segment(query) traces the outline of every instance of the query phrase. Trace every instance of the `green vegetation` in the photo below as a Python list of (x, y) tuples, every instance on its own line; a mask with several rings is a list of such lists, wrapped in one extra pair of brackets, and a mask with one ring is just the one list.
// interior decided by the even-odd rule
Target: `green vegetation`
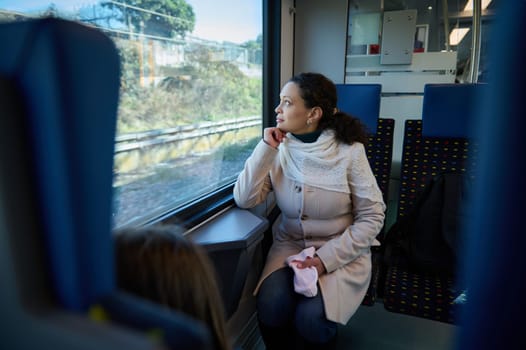
[[(239, 67), (261, 69), (262, 35), (239, 46), (227, 43), (200, 42), (185, 40), (185, 35), (193, 30), (195, 23), (195, 15), (191, 6), (184, 0), (129, 0), (125, 3), (109, 2), (101, 2), (101, 8), (112, 12), (112, 16), (129, 29), (129, 35), (114, 34), (114, 39), (120, 52), (122, 77), (118, 124), (118, 133), (125, 133), (168, 128), (176, 126), (261, 114), (262, 101), (262, 77), (244, 74)], [(150, 34), (154, 37), (133, 34)], [(105, 18), (103, 10), (99, 18)]]
[[(184, 0), (127, 0), (125, 6), (111, 2), (102, 2), (101, 6), (118, 12), (119, 16), (117, 17), (120, 21), (128, 26), (130, 31), (134, 30), (135, 32), (162, 37), (184, 37), (186, 33), (193, 31), (195, 24), (195, 15), (192, 7)], [(140, 10), (137, 9), (148, 9), (148, 11)]]
[(119, 109), (118, 132), (124, 133), (166, 128), (206, 121), (213, 121), (251, 115), (261, 114), (262, 95), (261, 77), (248, 77), (232, 62), (213, 59), (218, 56), (215, 49), (201, 45), (185, 50), (185, 63), (179, 67), (157, 67), (156, 75), (165, 77), (156, 85), (141, 87), (140, 78), (140, 51), (138, 42), (120, 39), (116, 42), (120, 50), (122, 69), (122, 82)]

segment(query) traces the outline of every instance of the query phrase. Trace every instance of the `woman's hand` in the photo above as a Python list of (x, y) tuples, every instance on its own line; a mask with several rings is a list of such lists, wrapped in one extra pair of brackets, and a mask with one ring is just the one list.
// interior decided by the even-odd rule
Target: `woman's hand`
[(323, 264), (320, 258), (316, 256), (312, 258), (311, 257), (307, 257), (307, 259), (303, 261), (299, 260), (294, 260), (291, 262), (295, 263), (298, 268), (302, 269), (310, 267), (314, 267), (317, 269), (318, 275), (319, 276), (327, 272), (326, 271), (325, 267)]
[(276, 127), (270, 127), (264, 129), (263, 140), (270, 146), (276, 148), (278, 147), (285, 137), (286, 133), (280, 129)]

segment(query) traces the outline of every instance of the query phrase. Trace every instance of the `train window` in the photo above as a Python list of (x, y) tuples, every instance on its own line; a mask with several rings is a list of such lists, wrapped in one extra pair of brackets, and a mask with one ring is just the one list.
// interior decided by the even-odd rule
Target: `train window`
[(262, 124), (262, 1), (226, 0), (222, 1), (192, 0), (124, 0), (116, 1), (72, 0), (36, 1), (6, 0), (0, 4), (0, 20), (6, 21), (45, 16), (53, 16), (76, 20), (99, 28), (112, 38), (120, 52), (122, 73), (114, 163), (114, 227), (146, 223), (192, 203), (198, 199), (232, 184), (261, 134)]

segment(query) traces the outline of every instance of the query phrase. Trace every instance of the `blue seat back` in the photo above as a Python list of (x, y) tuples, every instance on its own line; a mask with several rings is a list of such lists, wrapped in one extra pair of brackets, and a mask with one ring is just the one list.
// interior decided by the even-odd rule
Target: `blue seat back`
[[(476, 115), (476, 110), (472, 104), (487, 86), (480, 84), (442, 84), (438, 85), (427, 85), (424, 89), (424, 103), (421, 121), (409, 119), (405, 121), (398, 204), (397, 220), (411, 213), (420, 195), (432, 178), (441, 173), (453, 172), (474, 175), (474, 166), (477, 161), (477, 143), (473, 141), (473, 127), (470, 123)], [(452, 302), (457, 296), (454, 291), (456, 286), (453, 276), (417, 271), (407, 267), (402, 253), (392, 248), (391, 255), (402, 259), (391, 258), (392, 262), (387, 268), (386, 275), (384, 306), (387, 310), (450, 323), (457, 323), (459, 319), (458, 308), (452, 306)]]
[(54, 292), (62, 305), (73, 310), (85, 310), (97, 296), (111, 292), (115, 286), (113, 266), (113, 250), (109, 236), (111, 229), (111, 205), (113, 153), (119, 85), (119, 58), (112, 41), (100, 32), (72, 22), (51, 19), (3, 24), (0, 34), (3, 50), (0, 66), (0, 74), (13, 79), (19, 88), (25, 102), (28, 132), (35, 164), (34, 175), (37, 182), (37, 200), (44, 219), (42, 229), (47, 247)]
[(487, 84), (427, 84), (424, 89), (424, 96), (421, 120), (406, 120), (405, 124), (401, 170), (400, 196), (398, 206), (398, 215), (402, 216), (411, 209), (420, 192), (432, 177), (444, 172), (472, 171), (473, 167), (476, 144), (473, 140), (473, 123), (476, 118), (476, 110), (473, 105), (479, 94), (484, 93)]
[[(107, 311), (111, 320), (142, 330), (158, 329), (163, 331), (165, 343), (172, 348), (193, 349), (210, 349), (210, 334), (204, 325), (190, 318), (139, 298), (118, 291), (116, 287), (113, 240), (111, 235), (113, 163), (115, 133), (120, 81), (120, 66), (119, 55), (113, 42), (100, 31), (75, 22), (51, 18), (20, 22), (0, 24), (0, 42), (3, 48), (0, 57), (0, 107), (3, 119), (1, 125), (12, 129), (13, 136), (3, 129), (1, 159), (13, 169), (2, 168), (0, 179), (0, 214), (16, 214), (19, 223), (22, 217), (19, 213), (28, 213), (26, 226), (7, 219), (11, 237), (10, 246), (17, 273), (23, 274), (17, 280), (37, 279), (26, 275), (38, 271), (44, 272), (37, 280), (48, 279), (41, 284), (50, 288), (53, 307), (82, 316), (100, 306)], [(6, 202), (2, 189), (11, 194), (9, 180), (20, 192), (20, 197)], [(21, 296), (32, 294), (35, 298), (41, 296), (19, 288)], [(12, 151), (21, 159), (14, 159), (7, 147), (17, 147)], [(10, 320), (15, 324), (21, 317), (17, 315)], [(17, 174), (20, 178), (12, 178), (10, 171)], [(35, 251), (43, 258), (35, 260)], [(29, 266), (43, 263), (32, 270)], [(37, 284), (24, 282), (24, 287)], [(2, 203), (9, 203), (5, 211)], [(66, 327), (65, 332), (74, 330)], [(37, 335), (33, 342), (38, 343)]]
[(342, 111), (360, 119), (366, 126), (370, 134), (375, 134), (377, 130), (378, 121), (380, 109), (381, 91), (381, 84), (336, 84), (338, 102), (337, 103), (337, 108)]
[[(369, 135), (368, 143), (366, 147), (367, 155), (369, 162), (383, 196), (384, 201), (387, 203), (389, 180), (391, 170), (394, 128), (394, 120), (386, 118), (379, 118), (381, 95), (381, 84), (336, 84), (337, 94), (337, 108), (341, 111), (351, 115), (361, 120), (366, 127)], [(373, 255), (373, 271), (370, 285), (363, 301), (361, 305), (373, 305), (377, 297), (377, 292), (379, 281), (380, 267), (376, 252)], [(381, 241), (383, 238), (383, 229), (377, 238)]]
[(424, 88), (423, 106), (422, 115), (423, 125), (422, 134), (425, 137), (466, 138), (472, 138), (476, 116), (473, 107), (478, 94), (485, 88), (486, 84), (427, 84)]
[(336, 84), (338, 102), (336, 107), (342, 111), (360, 119), (367, 127), (369, 134), (369, 141), (367, 147), (367, 153), (369, 161), (383, 195), (385, 201), (387, 201), (389, 179), (391, 168), (394, 130), (394, 120), (387, 118), (380, 119), (379, 116), (381, 97), (381, 84)]

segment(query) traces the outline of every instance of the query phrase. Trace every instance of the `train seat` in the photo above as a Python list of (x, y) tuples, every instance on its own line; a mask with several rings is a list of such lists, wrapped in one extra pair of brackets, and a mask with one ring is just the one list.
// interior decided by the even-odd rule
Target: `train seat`
[(381, 95), (381, 84), (336, 84), (338, 99), (338, 109), (360, 119), (367, 128), (369, 135), (369, 141), (366, 148), (367, 154), (370, 164), (386, 203), (389, 189), (389, 179), (391, 168), (393, 144), (394, 118), (379, 118)]
[[(388, 118), (379, 118), (381, 95), (381, 84), (336, 84), (338, 99), (338, 109), (359, 118), (366, 126), (369, 132), (369, 140), (366, 150), (369, 162), (383, 196), (384, 202), (387, 204), (392, 158), (394, 127), (394, 119)], [(375, 302), (378, 296), (379, 286), (381, 285), (382, 277), (381, 263), (382, 247), (377, 249), (373, 249), (372, 254), (373, 269), (370, 285), (362, 305), (372, 306)], [(383, 231), (378, 236), (378, 240), (382, 241)]]
[[(473, 177), (473, 171), (476, 160), (476, 143), (472, 136), (475, 101), (484, 88), (484, 84), (430, 84), (425, 86), (422, 116), (422, 120), (409, 120), (405, 122), (397, 218), (401, 218), (408, 214), (426, 183), (440, 173), (453, 172), (463, 172)], [(411, 268), (399, 250), (394, 248), (387, 263), (384, 291), (384, 307), (389, 311), (417, 316), (453, 324), (458, 318), (455, 298), (460, 294), (453, 274), (439, 274)]]
[[(211, 342), (208, 330), (196, 320), (117, 290), (114, 273), (114, 256), (111, 232), (113, 156), (120, 77), (119, 55), (112, 41), (100, 31), (75, 22), (51, 18), (0, 24), (0, 40), (3, 49), (0, 58), (0, 160), (2, 167), (0, 174), (0, 249), (2, 277), (2, 343), (7, 348), (36, 348), (44, 344), (51, 348), (116, 348), (141, 349), (158, 347), (160, 342), (171, 348), (194, 349), (209, 349)], [(154, 341), (147, 334), (152, 329), (162, 335)]]

